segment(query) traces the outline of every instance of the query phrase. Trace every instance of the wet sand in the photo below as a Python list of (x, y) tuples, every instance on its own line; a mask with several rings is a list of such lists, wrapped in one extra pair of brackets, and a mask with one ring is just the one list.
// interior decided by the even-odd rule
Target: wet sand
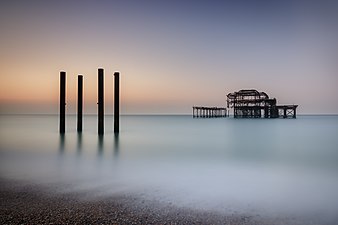
[(269, 218), (258, 215), (249, 215), (237, 214), (224, 215), (214, 212), (181, 208), (173, 205), (143, 199), (136, 196), (121, 194), (117, 194), (113, 196), (96, 198), (86, 197), (87, 193), (65, 193), (58, 190), (57, 184), (48, 185), (48, 187), (35, 184), (30, 184), (0, 179), (0, 224), (232, 224), (236, 225), (255, 224), (319, 224), (318, 221), (303, 221), (293, 218)]

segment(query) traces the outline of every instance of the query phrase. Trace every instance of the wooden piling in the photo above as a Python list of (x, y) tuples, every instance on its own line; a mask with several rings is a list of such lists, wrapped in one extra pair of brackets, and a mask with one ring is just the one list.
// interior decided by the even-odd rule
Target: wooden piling
[(104, 70), (101, 68), (99, 68), (98, 71), (98, 134), (104, 134)]
[(60, 74), (60, 119), (59, 132), (62, 134), (66, 133), (65, 132), (65, 114), (66, 96), (66, 72), (61, 71)]
[(78, 100), (77, 117), (77, 130), (78, 132), (82, 132), (82, 126), (83, 108), (83, 77), (82, 75), (78, 75)]
[(119, 133), (119, 91), (119, 76), (120, 76), (119, 72), (115, 72), (114, 75), (114, 133)]

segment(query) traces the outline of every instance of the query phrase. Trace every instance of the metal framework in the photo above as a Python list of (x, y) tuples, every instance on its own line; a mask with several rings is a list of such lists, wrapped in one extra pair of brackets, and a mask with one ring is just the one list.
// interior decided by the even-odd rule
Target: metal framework
[(241, 90), (237, 92), (227, 94), (227, 108), (234, 108), (234, 118), (261, 118), (263, 114), (265, 118), (296, 118), (296, 109), (298, 105), (277, 105), (276, 98), (271, 98), (264, 92), (259, 92), (253, 89), (247, 90)]
[(222, 117), (226, 117), (227, 115), (227, 108), (213, 107), (194, 106), (193, 106), (193, 118), (209, 118)]

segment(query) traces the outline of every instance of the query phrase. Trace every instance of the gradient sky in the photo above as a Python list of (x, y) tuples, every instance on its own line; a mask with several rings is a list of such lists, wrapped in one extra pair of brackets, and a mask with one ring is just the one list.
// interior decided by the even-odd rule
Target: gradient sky
[(97, 67), (105, 68), (105, 112), (113, 113), (113, 71), (121, 71), (121, 103), (122, 113), (190, 113), (192, 105), (221, 106), (226, 105), (226, 94), (240, 89), (251, 88), (266, 92), (281, 104), (299, 104), (299, 113), (338, 113), (338, 1), (156, 1), (61, 1), (41, 1), (5, 0), (0, 2), (0, 113), (58, 113), (59, 71), (67, 71), (67, 113), (76, 113), (76, 80), (78, 74), (84, 74), (84, 113), (97, 113)]

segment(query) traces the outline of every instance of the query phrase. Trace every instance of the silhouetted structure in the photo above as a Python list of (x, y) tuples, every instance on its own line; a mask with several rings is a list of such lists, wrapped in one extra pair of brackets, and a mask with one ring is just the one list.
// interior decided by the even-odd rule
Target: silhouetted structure
[(119, 72), (115, 72), (114, 75), (114, 133), (119, 133), (119, 74), (120, 76)]
[(78, 75), (78, 108), (77, 113), (78, 111), (77, 118), (77, 130), (78, 132), (82, 132), (82, 126), (83, 108), (83, 77), (82, 75)]
[(98, 134), (104, 134), (104, 70), (101, 68), (99, 68), (98, 71)]
[(214, 107), (193, 106), (193, 118), (207, 118), (222, 117), (226, 117), (227, 115), (227, 110), (226, 108)]
[(60, 120), (59, 131), (61, 134), (65, 133), (65, 114), (66, 96), (66, 72), (62, 72), (64, 71), (60, 72)]
[(298, 105), (276, 105), (277, 102), (275, 98), (271, 99), (265, 92), (259, 92), (253, 89), (248, 90), (241, 90), (237, 92), (227, 94), (227, 108), (234, 108), (234, 118), (261, 118), (263, 113), (264, 118), (296, 118), (296, 109)]
[[(98, 70), (98, 103), (97, 101), (98, 107), (98, 134), (100, 135), (104, 134), (104, 69), (100, 68)], [(60, 74), (60, 119), (59, 130), (60, 134), (65, 134), (65, 116), (66, 94), (66, 72), (61, 71)], [(119, 128), (120, 94), (120, 73), (115, 71), (114, 76), (114, 133), (119, 134)], [(78, 75), (78, 99), (77, 104), (78, 102), (77, 109), (77, 130), (80, 134), (82, 132), (83, 118), (83, 75)]]

